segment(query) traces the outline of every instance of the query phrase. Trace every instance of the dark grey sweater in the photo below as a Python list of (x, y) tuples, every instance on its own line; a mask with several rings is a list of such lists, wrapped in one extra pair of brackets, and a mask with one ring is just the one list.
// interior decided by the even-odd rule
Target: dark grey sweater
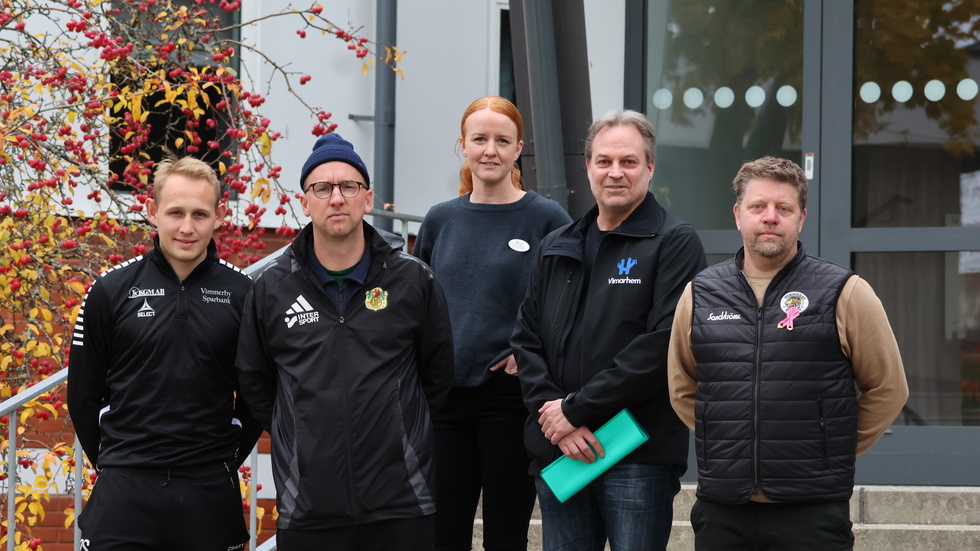
[(555, 202), (530, 191), (518, 201), (508, 204), (492, 204), (472, 203), (468, 194), (434, 206), (426, 216), (416, 239), (413, 254), (430, 265), (444, 290), (449, 304), (455, 351), (455, 386), (476, 386), (490, 378), (488, 368), (511, 353), (509, 341), (519, 306), (524, 296), (537, 246), (543, 237), (552, 231), (571, 222), (567, 213)]

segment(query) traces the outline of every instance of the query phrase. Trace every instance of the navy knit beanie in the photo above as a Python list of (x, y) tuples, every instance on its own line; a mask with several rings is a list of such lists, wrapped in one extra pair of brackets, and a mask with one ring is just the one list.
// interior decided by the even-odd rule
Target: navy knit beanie
[(328, 133), (318, 139), (313, 147), (313, 151), (303, 166), (300, 182), (300, 190), (304, 189), (305, 181), (309, 174), (318, 166), (324, 163), (334, 161), (342, 161), (354, 167), (363, 176), (365, 187), (370, 188), (369, 174), (366, 166), (360, 157), (354, 150), (352, 144), (335, 133)]

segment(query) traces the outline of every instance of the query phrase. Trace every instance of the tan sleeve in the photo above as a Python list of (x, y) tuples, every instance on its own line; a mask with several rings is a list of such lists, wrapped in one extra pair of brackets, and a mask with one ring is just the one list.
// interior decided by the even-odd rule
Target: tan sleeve
[(691, 347), (692, 312), (693, 308), (692, 293), (692, 286), (690, 281), (685, 288), (675, 309), (668, 353), (668, 381), (669, 393), (672, 406), (680, 419), (693, 431), (695, 425), (695, 402), (697, 381), (696, 376), (696, 365)]
[(838, 301), (836, 317), (843, 352), (850, 358), (860, 395), (858, 399), (858, 432), (857, 455), (867, 451), (881, 436), (900, 413), (909, 395), (909, 390), (899, 349), (882, 304), (869, 284), (855, 274), (846, 283)]

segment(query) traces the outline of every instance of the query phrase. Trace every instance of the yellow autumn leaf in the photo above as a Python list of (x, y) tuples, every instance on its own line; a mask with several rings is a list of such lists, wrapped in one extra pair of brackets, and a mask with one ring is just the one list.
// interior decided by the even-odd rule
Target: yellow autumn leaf
[[(41, 297), (44, 301), (50, 301), (50, 293), (46, 287), (42, 286), (38, 289)], [(46, 310), (42, 312), (45, 316), (48, 321), (50, 321), (50, 313)]]
[(65, 519), (65, 525), (64, 525), (66, 529), (70, 528), (73, 524), (75, 519), (75, 511), (74, 507), (64, 509)]
[(370, 67), (369, 63), (365, 62), (362, 65), (362, 76), (366, 75), (370, 72)]
[(179, 149), (180, 148), (182, 147), (184, 141), (184, 137), (177, 137), (175, 141), (175, 147)]
[(81, 283), (77, 281), (68, 282), (67, 286), (78, 294), (82, 296), (85, 292), (85, 286)]
[(142, 120), (142, 101), (138, 98), (134, 98), (130, 105), (130, 109), (134, 120)]
[(269, 155), (271, 151), (272, 144), (267, 131), (259, 137), (260, 149), (262, 155)]

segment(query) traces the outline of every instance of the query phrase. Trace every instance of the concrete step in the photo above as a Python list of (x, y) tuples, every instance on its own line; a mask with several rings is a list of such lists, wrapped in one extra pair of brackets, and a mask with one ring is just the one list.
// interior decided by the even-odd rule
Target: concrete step
[[(851, 500), (850, 508), (855, 538), (855, 551), (939, 551), (980, 550), (980, 487), (868, 486), (857, 486)], [(690, 510), (695, 500), (695, 484), (684, 484), (674, 503), (674, 521), (668, 551), (690, 551), (694, 549), (693, 531), (689, 521)], [(541, 549), (541, 527), (540, 512), (536, 504), (529, 530), (529, 550)], [(479, 510), (474, 529), (473, 550), (482, 549), (482, 521)]]
[[(852, 530), (855, 536), (854, 551), (974, 551), (980, 549), (980, 527), (955, 525), (901, 525), (859, 524), (855, 523)], [(694, 535), (689, 521), (674, 521), (667, 551), (694, 551)], [(528, 549), (540, 549), (529, 545)]]

